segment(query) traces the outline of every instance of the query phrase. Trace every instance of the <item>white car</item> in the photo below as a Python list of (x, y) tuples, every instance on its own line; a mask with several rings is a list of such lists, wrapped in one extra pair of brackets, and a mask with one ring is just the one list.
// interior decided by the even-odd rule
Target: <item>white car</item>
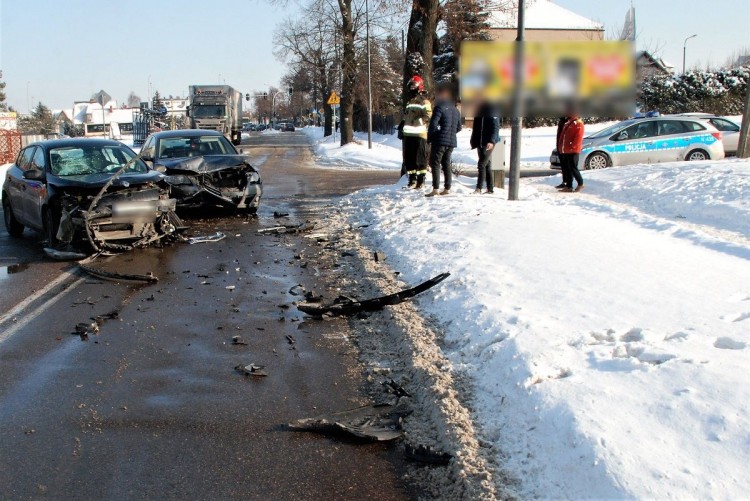
[(695, 118), (706, 122), (712, 125), (718, 130), (722, 132), (722, 141), (726, 156), (736, 155), (738, 149), (740, 136), (740, 125), (736, 123), (728, 118), (716, 115), (705, 113), (687, 113), (672, 116)]
[[(579, 168), (588, 170), (641, 163), (655, 163), (688, 160), (694, 161), (723, 159), (725, 155), (721, 132), (704, 120), (687, 117), (664, 117), (631, 119), (620, 122), (584, 138), (579, 159)], [(550, 160), (553, 165), (560, 163), (554, 150)]]

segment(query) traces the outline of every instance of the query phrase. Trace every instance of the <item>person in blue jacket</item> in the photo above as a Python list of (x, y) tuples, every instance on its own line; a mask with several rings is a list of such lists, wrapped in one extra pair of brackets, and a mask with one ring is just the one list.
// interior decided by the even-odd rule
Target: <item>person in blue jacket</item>
[[(455, 95), (452, 83), (447, 82), (438, 86), (436, 97), (436, 104), (428, 128), (427, 139), (431, 146), (430, 155), (430, 163), (432, 175), (433, 190), (425, 196), (430, 197), (437, 195), (449, 195), (452, 183), (451, 158), (453, 150), (457, 145), (457, 134), (461, 129), (461, 116), (455, 104)], [(439, 191), (441, 169), (444, 176), (444, 191)]]
[(478, 153), (478, 175), (476, 188), (473, 194), (481, 194), (483, 183), (485, 183), (487, 189), (486, 193), (491, 195), (494, 191), (494, 179), (491, 161), (493, 149), (499, 140), (500, 122), (499, 113), (489, 103), (485, 103), (478, 108), (476, 116), (474, 117), (472, 133), (470, 140), (470, 145), (472, 149), (477, 149)]

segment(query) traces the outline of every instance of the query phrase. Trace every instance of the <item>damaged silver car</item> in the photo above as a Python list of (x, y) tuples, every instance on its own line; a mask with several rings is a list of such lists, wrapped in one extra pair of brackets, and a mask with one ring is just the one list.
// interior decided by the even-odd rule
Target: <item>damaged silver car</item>
[(50, 247), (58, 249), (69, 247), (80, 248), (87, 247), (95, 251), (121, 251), (144, 246), (173, 234), (183, 225), (175, 213), (176, 201), (169, 197), (163, 174), (151, 169), (128, 147), (116, 141), (97, 139), (63, 139), (37, 142), (25, 147), (8, 171), (2, 190), (2, 201), (6, 229), (11, 236), (20, 237), (26, 227), (45, 233)]
[(257, 212), (262, 194), (262, 183), (259, 171), (251, 165), (247, 156), (238, 153), (232, 144), (219, 132), (203, 130), (178, 130), (153, 133), (147, 138), (141, 151), (141, 158), (166, 175), (165, 180), (170, 185), (170, 196), (176, 199), (179, 208), (192, 209), (216, 207), (241, 210), (251, 213)]

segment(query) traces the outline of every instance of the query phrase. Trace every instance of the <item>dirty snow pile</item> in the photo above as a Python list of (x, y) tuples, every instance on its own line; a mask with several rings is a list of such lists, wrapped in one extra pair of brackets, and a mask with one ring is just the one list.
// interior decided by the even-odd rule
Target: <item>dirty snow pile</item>
[[(306, 127), (301, 129), (311, 140), (316, 157), (317, 164), (324, 167), (362, 170), (371, 169), (383, 169), (400, 170), (402, 161), (401, 143), (396, 134), (388, 135), (372, 133), (373, 149), (368, 149), (366, 132), (355, 132), (355, 142), (341, 147), (339, 135), (324, 138), (322, 127)], [(548, 168), (550, 155), (555, 145), (556, 127), (538, 127), (524, 130), (522, 138), (522, 168), (531, 169)], [(471, 128), (465, 128), (457, 135), (458, 145), (452, 156), (453, 162), (458, 163), (470, 168), (477, 164), (477, 152), (470, 147)], [(506, 142), (506, 158), (509, 158), (510, 129), (501, 129), (501, 136)], [(586, 125), (586, 133), (591, 134), (604, 128), (612, 123)]]
[(453, 195), (430, 199), (399, 185), (363, 190), (343, 200), (352, 224), (363, 227), (365, 244), (387, 255), (386, 264), (412, 284), (449, 270), (450, 279), (416, 300), (416, 305), (444, 331), (442, 349), (453, 365), (452, 369), (469, 377), (479, 437), (491, 444), (503, 471), (518, 481), (516, 488), (521, 498), (743, 498), (750, 492), (750, 387), (747, 383), (750, 346), (750, 161), (638, 165), (585, 174), (588, 189), (581, 195), (559, 194), (553, 188), (560, 177), (524, 181), (520, 202), (507, 202), (504, 194), (472, 196), (471, 180), (460, 178)]

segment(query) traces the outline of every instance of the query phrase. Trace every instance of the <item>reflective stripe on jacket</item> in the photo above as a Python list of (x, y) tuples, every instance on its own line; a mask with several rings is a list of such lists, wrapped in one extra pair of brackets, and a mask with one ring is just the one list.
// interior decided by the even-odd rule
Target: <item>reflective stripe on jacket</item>
[(427, 140), (427, 128), (432, 112), (432, 107), (430, 101), (420, 95), (414, 98), (407, 103), (405, 111), (403, 131), (403, 136), (420, 137)]

